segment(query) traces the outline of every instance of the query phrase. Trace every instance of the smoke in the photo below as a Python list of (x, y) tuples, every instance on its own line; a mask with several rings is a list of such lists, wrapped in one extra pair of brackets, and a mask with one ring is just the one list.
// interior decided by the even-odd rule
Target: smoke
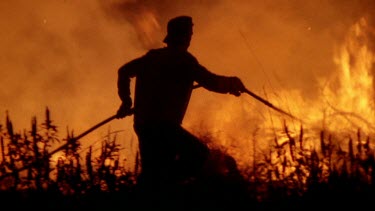
[[(2, 47), (0, 57), (0, 97), (1, 119), (5, 119), (5, 111), (8, 110), (16, 129), (28, 128), (32, 116), (37, 116), (42, 121), (45, 107), (50, 107), (52, 118), (63, 133), (67, 127), (77, 134), (115, 113), (120, 104), (116, 86), (118, 67), (124, 63), (143, 54), (149, 49), (163, 46), (166, 24), (170, 18), (183, 14), (192, 16), (194, 23), (194, 34), (190, 50), (205, 67), (218, 74), (239, 76), (250, 90), (267, 99), (272, 96), (279, 100), (276, 104), (294, 101), (287, 95), (279, 95), (283, 93), (298, 92), (304, 100), (315, 100), (319, 95), (318, 80), (330, 76), (336, 68), (333, 58), (334, 47), (344, 40), (347, 29), (361, 17), (366, 16), (373, 27), (375, 4), (372, 0), (283, 1), (227, 0), (182, 0), (178, 1), (158, 0), (121, 0), (97, 1), (87, 0), (79, 1), (67, 0), (49, 1), (37, 0), (33, 1), (11, 0), (0, 2), (0, 42)], [(242, 132), (254, 127), (266, 116), (264, 106), (248, 96), (237, 98), (227, 95), (214, 94), (199, 88), (194, 93), (184, 124), (199, 134), (205, 129), (213, 133), (228, 134), (234, 136), (249, 137), (248, 133)], [(124, 120), (117, 120), (95, 132), (92, 138), (103, 135), (109, 130), (123, 130), (122, 135), (133, 140), (131, 117)], [(280, 92), (285, 89), (291, 92)]]
[[(40, 0), (31, 2), (18, 0), (20, 1), (2, 1), (0, 5), (1, 17), (0, 24), (2, 28), (0, 35), (1, 48), (0, 65), (1, 70), (0, 79), (1, 88), (0, 95), (1, 109), (0, 118), (5, 121), (5, 111), (8, 111), (15, 128), (21, 131), (31, 127), (31, 118), (36, 115), (40, 124), (43, 120), (46, 106), (50, 109), (52, 119), (59, 129), (60, 138), (65, 138), (67, 129), (77, 135), (102, 120), (114, 114), (120, 104), (116, 86), (117, 69), (123, 61), (128, 60), (132, 56), (142, 53), (135, 43), (137, 39), (131, 24), (114, 22), (106, 17), (98, 2), (90, 1), (55, 1), (51, 2)], [(95, 141), (105, 134), (112, 125), (107, 125), (82, 141), (84, 147)], [(132, 136), (130, 120), (116, 121), (120, 128), (113, 126), (112, 130), (127, 129), (126, 136)]]

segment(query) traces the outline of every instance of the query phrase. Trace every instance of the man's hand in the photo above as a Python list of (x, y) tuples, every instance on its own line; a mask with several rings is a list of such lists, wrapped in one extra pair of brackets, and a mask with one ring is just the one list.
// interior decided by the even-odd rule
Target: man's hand
[(229, 86), (230, 84), (229, 91), (230, 89), (229, 93), (234, 95), (236, 96), (240, 96), (242, 92), (245, 92), (246, 90), (246, 88), (242, 82), (238, 77), (231, 77), (230, 80)]
[(123, 101), (116, 114), (116, 118), (119, 119), (123, 118), (131, 114), (132, 114), (132, 110), (131, 105), (132, 107), (132, 102), (130, 98), (128, 98), (130, 99), (126, 101), (128, 102), (125, 102)]

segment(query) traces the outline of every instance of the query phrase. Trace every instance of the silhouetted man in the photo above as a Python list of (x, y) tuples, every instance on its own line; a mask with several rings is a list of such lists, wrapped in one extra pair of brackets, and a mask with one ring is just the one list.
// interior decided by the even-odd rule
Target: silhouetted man
[(123, 65), (118, 71), (118, 93), (122, 103), (117, 113), (117, 118), (122, 118), (131, 113), (132, 102), (130, 90), (131, 78), (135, 77), (134, 118), (134, 128), (138, 137), (141, 160), (141, 174), (139, 180), (140, 185), (156, 190), (161, 187), (165, 188), (179, 180), (198, 176), (209, 153), (209, 148), (181, 126), (193, 89), (194, 82), (210, 91), (224, 94), (228, 93), (238, 96), (246, 89), (239, 78), (216, 75), (204, 68), (188, 50), (193, 32), (193, 25), (192, 18), (188, 16), (178, 16), (169, 21), (167, 27), (167, 34), (164, 40), (167, 46), (162, 48), (149, 50), (146, 54)]

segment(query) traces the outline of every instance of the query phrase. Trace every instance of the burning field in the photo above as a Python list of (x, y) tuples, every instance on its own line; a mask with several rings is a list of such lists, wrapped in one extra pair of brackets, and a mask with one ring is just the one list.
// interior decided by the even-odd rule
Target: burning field
[[(117, 94), (117, 70), (122, 64), (145, 53), (148, 49), (161, 47), (167, 21), (172, 17), (183, 14), (193, 16), (194, 34), (189, 51), (211, 72), (241, 78), (247, 88), (276, 107), (298, 118), (290, 118), (244, 92), (240, 97), (212, 93), (200, 87), (194, 91), (183, 126), (206, 142), (213, 151), (207, 174), (217, 179), (202, 180), (204, 184), (188, 187), (184, 193), (194, 195), (194, 202), (203, 198), (205, 208), (212, 208), (217, 201), (227, 202), (227, 206), (241, 205), (254, 209), (278, 208), (297, 209), (318, 206), (315, 202), (323, 201), (333, 208), (345, 207), (347, 203), (366, 206), (375, 195), (375, 156), (374, 152), (375, 114), (374, 100), (375, 92), (375, 4), (372, 0), (278, 1), (183, 0), (174, 2), (166, 0), (135, 0), (83, 1), (61, 0), (48, 2), (41, 0), (30, 1), (10, 0), (0, 2), (0, 22), (3, 29), (1, 33), (0, 81), (1, 119), (5, 120), (0, 124), (1, 150), (0, 176), (1, 202), (14, 197), (41, 208), (55, 208), (63, 204), (68, 209), (127, 206), (131, 202), (139, 166), (138, 143), (132, 127), (132, 117), (112, 121), (76, 142), (68, 142), (95, 124), (115, 114), (121, 102)], [(51, 155), (57, 147), (63, 145), (68, 147)], [(10, 202), (9, 206), (18, 206)]]

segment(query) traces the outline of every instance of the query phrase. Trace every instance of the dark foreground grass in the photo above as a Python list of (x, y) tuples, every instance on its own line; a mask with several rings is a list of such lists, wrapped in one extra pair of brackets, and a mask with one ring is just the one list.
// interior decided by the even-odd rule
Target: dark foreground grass
[(334, 189), (327, 184), (321, 184), (314, 187), (302, 195), (293, 194), (285, 196), (283, 190), (274, 190), (274, 192), (269, 192), (270, 197), (262, 201), (258, 200), (254, 194), (250, 193), (245, 193), (240, 190), (230, 190), (223, 188), (204, 189), (203, 187), (186, 187), (177, 191), (172, 194), (162, 193), (151, 195), (151, 198), (145, 198), (132, 191), (121, 191), (113, 192), (93, 191), (82, 194), (62, 195), (61, 192), (52, 190), (48, 191), (4, 191), (0, 192), (0, 202), (3, 208), (7, 207), (10, 210), (114, 210), (291, 210), (314, 210), (325, 209), (344, 210), (355, 208), (356, 210), (368, 207), (373, 207), (374, 191), (372, 187), (352, 190), (345, 185)]
[[(134, 171), (130, 172), (120, 165), (119, 152), (120, 147), (116, 142), (116, 137), (109, 135), (103, 140), (99, 155), (95, 158), (90, 147), (83, 160), (80, 153), (80, 145), (69, 131), (65, 139), (60, 140), (57, 135), (57, 128), (51, 121), (49, 110), (47, 108), (45, 121), (40, 124), (33, 117), (31, 129), (16, 133), (8, 115), (4, 126), (0, 125), (0, 148), (1, 152), (0, 173), (0, 206), (9, 210), (161, 210), (304, 210), (333, 209), (338, 210), (352, 208), (360, 209), (374, 206), (375, 192), (375, 164), (374, 151), (371, 147), (372, 137), (359, 132), (353, 137), (347, 136), (343, 139), (338, 135), (325, 130), (320, 131), (319, 140), (314, 140), (317, 144), (313, 147), (304, 136), (304, 131), (302, 126), (298, 135), (291, 136), (286, 125), (284, 129), (287, 139), (281, 142), (275, 138), (267, 151), (255, 154), (248, 170), (239, 171), (233, 157), (220, 150), (213, 149), (204, 174), (195, 180), (181, 183), (165, 191), (146, 194), (139, 190), (137, 183), (139, 160), (137, 155), (134, 165)], [(67, 147), (61, 149), (63, 154), (53, 166), (50, 157), (50, 147), (55, 141)], [(265, 140), (270, 140), (268, 136)]]

